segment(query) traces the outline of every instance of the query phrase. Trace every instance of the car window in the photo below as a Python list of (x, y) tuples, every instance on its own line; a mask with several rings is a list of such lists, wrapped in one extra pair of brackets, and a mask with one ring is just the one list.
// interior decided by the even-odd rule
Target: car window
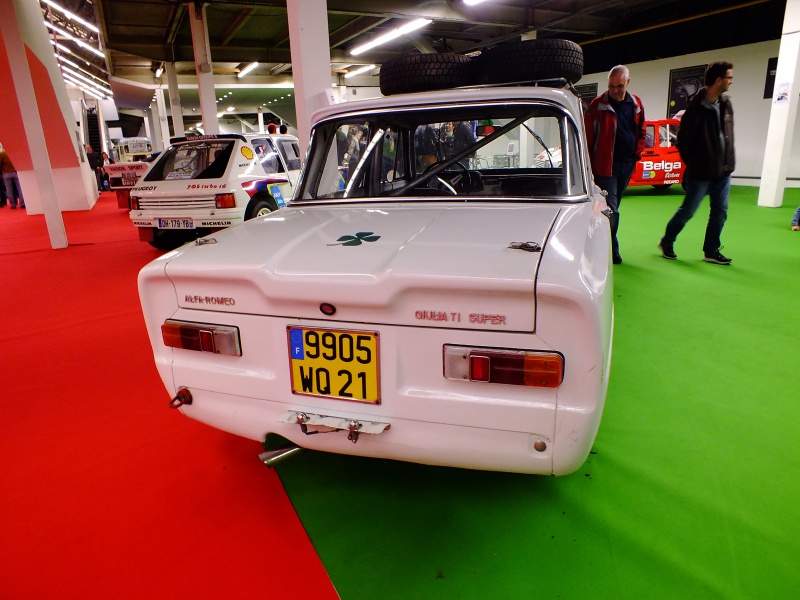
[(653, 148), (655, 145), (655, 126), (651, 124), (646, 126), (645, 139), (645, 147), (649, 148)]
[(279, 156), (278, 151), (272, 139), (266, 138), (256, 138), (251, 140), (256, 153), (257, 159), (265, 174), (272, 174), (286, 172)]
[(174, 145), (162, 153), (145, 177), (144, 181), (165, 181), (221, 178), (226, 171), (235, 142), (234, 140), (220, 139), (222, 140), (207, 140), (182, 143)]
[(299, 145), (296, 141), (288, 138), (277, 138), (277, 146), (283, 157), (289, 170), (296, 170), (300, 169), (301, 163)]
[(315, 129), (307, 174), (297, 199), (317, 199), (408, 196), (474, 196), (484, 198), (541, 198), (585, 194), (584, 173), (576, 126), (566, 112), (551, 105), (520, 104), (434, 110), (400, 111), (360, 116), (318, 124)]

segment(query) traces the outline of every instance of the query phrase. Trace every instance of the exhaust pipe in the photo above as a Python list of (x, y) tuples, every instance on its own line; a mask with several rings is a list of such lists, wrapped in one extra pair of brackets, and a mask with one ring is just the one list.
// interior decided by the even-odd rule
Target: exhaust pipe
[(258, 455), (258, 458), (268, 467), (273, 468), (276, 464), (289, 457), (298, 454), (304, 450), (303, 448), (292, 443), (288, 444), (273, 450), (266, 451)]

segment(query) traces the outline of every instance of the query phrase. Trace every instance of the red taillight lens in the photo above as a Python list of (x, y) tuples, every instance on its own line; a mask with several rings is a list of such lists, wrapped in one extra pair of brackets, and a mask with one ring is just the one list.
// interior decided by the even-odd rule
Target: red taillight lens
[(135, 210), (139, 210), (140, 208), (140, 197), (132, 196), (129, 197), (130, 201), (130, 205), (131, 209)]
[(564, 368), (563, 357), (560, 353), (511, 350), (484, 349), (456, 346), (444, 346), (444, 375), (449, 379), (539, 387), (553, 388), (558, 387), (563, 380)]
[(235, 356), (242, 356), (238, 328), (230, 326), (195, 323), (186, 322), (169, 319), (161, 327), (163, 341), (166, 346), (176, 348)]
[(220, 209), (225, 208), (235, 208), (236, 205), (235, 196), (233, 193), (226, 193), (222, 194), (215, 194), (215, 204), (216, 208)]

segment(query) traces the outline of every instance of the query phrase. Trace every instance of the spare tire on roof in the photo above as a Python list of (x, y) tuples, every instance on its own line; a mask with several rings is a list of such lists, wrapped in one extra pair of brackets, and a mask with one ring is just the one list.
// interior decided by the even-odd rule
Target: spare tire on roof
[(474, 84), (474, 64), (470, 57), (452, 53), (413, 54), (401, 56), (388, 61), (381, 66), (379, 79), (381, 93), (386, 95), (444, 89)]
[(542, 80), (563, 78), (572, 83), (579, 81), (583, 74), (584, 60), (582, 48), (570, 40), (548, 38), (504, 43), (486, 50), (476, 59), (477, 81), (482, 84), (520, 82), (532, 80)]

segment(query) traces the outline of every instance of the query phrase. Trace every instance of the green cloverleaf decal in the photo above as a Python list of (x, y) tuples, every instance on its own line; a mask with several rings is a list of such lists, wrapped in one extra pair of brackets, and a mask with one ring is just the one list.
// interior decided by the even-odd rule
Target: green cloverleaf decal
[(359, 232), (354, 235), (344, 235), (337, 239), (338, 244), (327, 244), (330, 246), (336, 245), (351, 246), (358, 246), (362, 244), (362, 242), (376, 242), (381, 236), (372, 234), (374, 232)]

